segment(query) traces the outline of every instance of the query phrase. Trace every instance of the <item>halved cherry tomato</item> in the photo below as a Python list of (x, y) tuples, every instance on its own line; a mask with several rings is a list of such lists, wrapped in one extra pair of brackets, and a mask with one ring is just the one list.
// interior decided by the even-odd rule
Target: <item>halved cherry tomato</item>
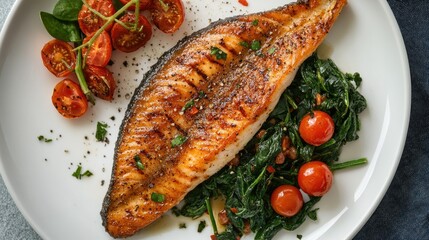
[(132, 52), (138, 49), (146, 44), (150, 39), (152, 35), (152, 28), (149, 21), (143, 15), (139, 15), (137, 27), (133, 30), (132, 28), (135, 21), (135, 14), (129, 13), (121, 17), (119, 20), (126, 24), (131, 28), (127, 29), (123, 26), (116, 22), (113, 27), (111, 32), (112, 42), (114, 48), (124, 52)]
[[(142, 11), (148, 9), (150, 6), (152, 1), (150, 0), (139, 0), (140, 4), (139, 5), (139, 10)], [(126, 4), (131, 0), (120, 0), (121, 3), (125, 5)], [(131, 11), (135, 10), (135, 5), (132, 5), (132, 6), (127, 9), (129, 10), (133, 10)]]
[[(87, 36), (95, 32), (104, 25), (106, 21), (101, 18), (89, 10), (89, 8), (84, 4), (81, 9), (78, 15), (78, 20), (79, 26), (83, 33)], [(107, 17), (111, 16), (115, 13), (115, 9), (112, 0), (86, 0), (89, 6), (103, 15)], [(105, 29), (108, 31), (110, 30), (113, 24), (109, 24), (109, 26)]]
[(322, 111), (317, 110), (312, 113), (306, 114), (302, 119), (299, 126), (299, 133), (302, 139), (309, 144), (315, 146), (319, 146), (328, 141), (332, 138), (335, 129), (335, 125), (333, 120), (330, 115)]
[(301, 193), (295, 186), (289, 185), (281, 185), (272, 192), (270, 200), (273, 210), (280, 215), (286, 217), (291, 217), (297, 214), (301, 209), (303, 205), (303, 198)]
[(318, 161), (311, 161), (302, 165), (298, 173), (298, 183), (301, 189), (306, 193), (311, 196), (322, 196), (327, 193), (330, 189), (332, 185), (333, 180), (333, 176), (332, 172), (329, 168), (324, 162)]
[(116, 88), (116, 84), (112, 74), (107, 68), (88, 65), (85, 66), (84, 73), (88, 87), (95, 96), (105, 100), (111, 101), (113, 98), (114, 91)]
[(152, 19), (157, 28), (166, 33), (172, 33), (178, 30), (178, 29), (182, 24), (184, 20), (185, 14), (182, 2), (181, 0), (153, 0), (151, 10)]
[(63, 116), (67, 118), (76, 118), (81, 116), (87, 111), (88, 105), (87, 99), (83, 92), (78, 84), (69, 79), (64, 79), (57, 84), (53, 90), (52, 101), (53, 104), (59, 113)]
[[(97, 66), (104, 67), (108, 64), (111, 58), (112, 52), (112, 45), (111, 40), (109, 34), (105, 31), (103, 31), (96, 39), (92, 45), (91, 45), (85, 64)], [(94, 34), (91, 34), (85, 38), (83, 43), (87, 43), (91, 38)], [(82, 51), (83, 56), (85, 57), (87, 50), (87, 48), (83, 48)]]
[(60, 40), (54, 39), (45, 44), (41, 52), (41, 56), (44, 64), (47, 69), (57, 77), (65, 77), (74, 71), (76, 63), (76, 56), (73, 50), (72, 46), (65, 42)]

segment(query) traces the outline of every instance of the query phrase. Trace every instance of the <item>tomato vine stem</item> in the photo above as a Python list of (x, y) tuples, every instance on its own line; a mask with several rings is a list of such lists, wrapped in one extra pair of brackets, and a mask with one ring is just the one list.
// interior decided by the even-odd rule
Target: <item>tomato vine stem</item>
[[(94, 105), (95, 105), (95, 98), (93, 94), (88, 87), (85, 77), (83, 73), (83, 69), (85, 68), (86, 61), (90, 48), (94, 42), (103, 31), (114, 21), (118, 21), (121, 25), (125, 25), (122, 22), (117, 20), (117, 17), (121, 15), (125, 11), (132, 5), (134, 4), (136, 9), (135, 12), (135, 17), (136, 19), (132, 29), (136, 29), (138, 25), (139, 11), (139, 4), (140, 4), (139, 0), (131, 0), (112, 15), (108, 17), (105, 16), (91, 7), (86, 0), (81, 0), (89, 10), (101, 18), (106, 21), (101, 28), (97, 30), (88, 42), (81, 44), (77, 47), (72, 50), (77, 52), (77, 60), (75, 68), (75, 72), (79, 82), (80, 86), (88, 101)], [(85, 56), (82, 56), (82, 49), (87, 47), (89, 49), (86, 52)]]
[(93, 94), (88, 87), (88, 86), (83, 73), (82, 62), (82, 53), (81, 49), (78, 49), (77, 60), (75, 68), (75, 72), (79, 82), (79, 84), (88, 101), (95, 105), (95, 98)]
[[(136, 18), (137, 18), (136, 25), (137, 27), (138, 16), (137, 14), (139, 14), (138, 10), (139, 4), (139, 0), (131, 0), (112, 15), (108, 17), (106, 17), (92, 8), (88, 8), (98, 16), (98, 14), (104, 17), (101, 17), (106, 20), (106, 21), (103, 26), (98, 29), (88, 42), (82, 44), (74, 49), (74, 51), (85, 48), (86, 47), (90, 48), (97, 38), (112, 22), (132, 5), (136, 5)], [(83, 69), (85, 67), (86, 61), (89, 51), (88, 49), (83, 59), (82, 66)], [(89, 6), (86, 0), (82, 0), (85, 5)]]

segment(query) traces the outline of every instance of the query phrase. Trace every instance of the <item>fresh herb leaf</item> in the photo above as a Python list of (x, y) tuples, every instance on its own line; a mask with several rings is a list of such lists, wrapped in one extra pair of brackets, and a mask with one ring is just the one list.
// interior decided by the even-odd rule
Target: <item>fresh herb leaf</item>
[(179, 223), (179, 229), (183, 229), (187, 228), (186, 223)]
[(268, 54), (271, 55), (274, 53), (276, 53), (274, 52), (278, 49), (276, 47), (272, 47), (268, 50)]
[(181, 135), (177, 135), (174, 139), (171, 140), (171, 147), (174, 147), (172, 148), (176, 147), (181, 146), (185, 141), (186, 143), (187, 137)]
[(81, 33), (76, 23), (75, 22), (71, 22), (63, 21), (58, 19), (53, 15), (49, 13), (45, 12), (40, 12), (40, 16), (43, 23), (48, 33), (53, 37), (60, 40), (67, 42), (80, 42), (82, 41), (81, 37)]
[(214, 55), (215, 55), (217, 60), (226, 60), (227, 58), (227, 54), (220, 49), (216, 47), (211, 47), (211, 53), (209, 54)]
[(240, 43), (239, 41), (239, 45), (247, 48), (250, 48), (250, 44), (249, 43), (245, 41), (241, 41)]
[(97, 141), (104, 141), (106, 139), (107, 129), (108, 125), (105, 123), (101, 122), (97, 122), (97, 125), (95, 137), (96, 137)]
[(203, 91), (199, 91), (198, 94), (198, 98), (201, 99), (205, 97), (206, 97), (206, 93)]
[(151, 196), (151, 200), (158, 203), (161, 203), (165, 201), (165, 195), (159, 193), (153, 192), (152, 192)]
[(52, 142), (53, 140), (49, 138), (47, 138), (42, 135), (40, 135), (39, 137), (38, 135), (38, 140), (41, 141), (48, 143), (48, 142)]
[(89, 177), (93, 175), (93, 173), (88, 170), (86, 170), (83, 174), (82, 171), (82, 167), (80, 164), (75, 171), (76, 172), (73, 172), (72, 176), (73, 176), (77, 179), (82, 179), (82, 177), (87, 176), (85, 177)]
[(319, 208), (315, 208), (317, 209), (312, 210), (307, 213), (307, 215), (311, 220), (316, 221), (317, 219), (317, 212)]
[(77, 21), (78, 19), (78, 14), (81, 9), (83, 4), (82, 0), (59, 0), (56, 4), (53, 10), (53, 14), (57, 19), (67, 21)]
[(259, 20), (258, 19), (254, 19), (252, 22), (253, 27), (254, 26), (257, 26), (259, 22)]
[(207, 225), (206, 221), (204, 219), (203, 221), (199, 221), (201, 222), (199, 223), (197, 231), (200, 233), (202, 232)]
[(258, 40), (252, 40), (250, 47), (253, 51), (257, 51), (261, 49), (261, 42)]
[(136, 165), (136, 167), (140, 170), (144, 170), (145, 167), (144, 166), (139, 155), (135, 155), (134, 158)]
[(124, 5), (120, 0), (113, 0), (112, 3), (113, 1), (113, 5), (116, 11), (120, 10)]
[(194, 106), (195, 105), (195, 101), (196, 100), (192, 99), (188, 101), (183, 107), (181, 111), (184, 112), (188, 109)]

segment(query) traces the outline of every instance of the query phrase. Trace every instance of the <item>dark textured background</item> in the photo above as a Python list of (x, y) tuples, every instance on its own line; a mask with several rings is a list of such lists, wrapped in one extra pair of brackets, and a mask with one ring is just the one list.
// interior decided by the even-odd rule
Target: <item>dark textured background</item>
[[(411, 239), (422, 240), (429, 239), (429, 0), (388, 0), (400, 27), (406, 46), (410, 65), (412, 84), (412, 101), (410, 125), (403, 155), (396, 174), (391, 185), (379, 206), (366, 224), (354, 239), (358, 240), (379, 239), (390, 239), (394, 240)], [(0, 177), (0, 240), (35, 239), (41, 238), (33, 231), (16, 207), (6, 189)], [(0, 0), (0, 27), (2, 27), (7, 13), (15, 0)]]
[(388, 0), (396, 18), (404, 39), (408, 55), (411, 73), (412, 95), (411, 118), (405, 148), (396, 174), (385, 196), (373, 215), (355, 238), (356, 240), (379, 239), (411, 239), (422, 240), (429, 239), (429, 0)]

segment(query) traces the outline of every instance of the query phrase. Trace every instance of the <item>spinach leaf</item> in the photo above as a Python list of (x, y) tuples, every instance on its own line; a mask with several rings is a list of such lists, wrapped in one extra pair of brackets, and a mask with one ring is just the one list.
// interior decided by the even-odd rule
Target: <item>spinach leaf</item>
[(123, 7), (125, 5), (119, 0), (113, 0), (113, 4), (116, 11), (117, 11)]
[(78, 14), (82, 7), (83, 3), (81, 0), (59, 0), (56, 4), (53, 10), (53, 14), (57, 19), (65, 21), (77, 21), (78, 19)]
[[(278, 103), (262, 127), (266, 131), (261, 139), (254, 137), (238, 155), (241, 163), (237, 166), (227, 166), (189, 193), (185, 198), (184, 206), (178, 211), (183, 215), (194, 218), (203, 215), (207, 210), (204, 199), (223, 196), (225, 200), (225, 208), (229, 221), (224, 232), (216, 235), (217, 239), (235, 239), (245, 234), (245, 229), (250, 226), (251, 231), (256, 233), (255, 240), (270, 240), (282, 229), (290, 231), (297, 229), (307, 218), (317, 220), (317, 209), (313, 208), (321, 197), (310, 197), (298, 214), (292, 217), (283, 217), (274, 212), (270, 203), (271, 192), (278, 186), (286, 184), (298, 186), (297, 179), (298, 171), (302, 164), (314, 159), (318, 159), (325, 162), (335, 170), (366, 163), (366, 159), (360, 159), (340, 164), (334, 164), (339, 158), (342, 146), (348, 142), (358, 139), (358, 132), (360, 128), (359, 114), (367, 107), (365, 98), (357, 90), (363, 81), (358, 73), (351, 74), (341, 72), (331, 59), (319, 59), (315, 53), (303, 63), (296, 77), (290, 86), (282, 95)], [(328, 142), (316, 147), (308, 144), (301, 139), (298, 129), (301, 118), (306, 114), (315, 110), (321, 110), (327, 112), (335, 121), (335, 134)], [(287, 137), (290, 139), (290, 145), (296, 149), (296, 156), (292, 159), (288, 159), (282, 164), (276, 164), (275, 160), (279, 153), (283, 151), (282, 140)], [(323, 96), (323, 101), (316, 104), (316, 96)], [(268, 166), (276, 170), (267, 172)]]
[(49, 13), (44, 12), (40, 12), (40, 16), (43, 23), (46, 29), (51, 36), (57, 39), (68, 42), (79, 42), (83, 39), (81, 39), (81, 34), (79, 29), (75, 22), (70, 22), (62, 21), (58, 19), (53, 15)]

